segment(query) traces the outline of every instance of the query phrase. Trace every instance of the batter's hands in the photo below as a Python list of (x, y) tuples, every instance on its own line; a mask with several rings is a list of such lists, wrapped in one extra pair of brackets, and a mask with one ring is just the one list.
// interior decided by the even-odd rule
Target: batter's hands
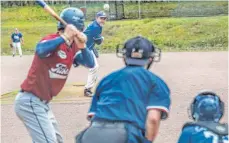
[[(87, 38), (86, 39), (86, 35), (85, 35), (77, 29), (74, 25), (70, 24), (68, 24), (65, 29), (64, 34), (61, 36), (65, 39), (66, 43), (70, 46), (74, 40), (75, 44), (76, 43), (78, 48), (80, 49), (84, 49), (86, 47), (85, 43)], [(79, 38), (84, 40), (83, 41), (83, 43), (80, 39), (79, 41)]]
[[(78, 48), (78, 49), (82, 49), (86, 48), (86, 43), (85, 43), (87, 39), (86, 35), (84, 33), (80, 32), (79, 35), (77, 35), (78, 36), (77, 38), (76, 36), (75, 38), (74, 36), (74, 41), (76, 44)], [(79, 36), (82, 38), (80, 39), (85, 39), (85, 42), (79, 41), (79, 39), (78, 39)]]
[(71, 24), (69, 24), (65, 27), (64, 34), (62, 36), (65, 40), (68, 45), (71, 45), (74, 39), (74, 38), (79, 32), (75, 26)]

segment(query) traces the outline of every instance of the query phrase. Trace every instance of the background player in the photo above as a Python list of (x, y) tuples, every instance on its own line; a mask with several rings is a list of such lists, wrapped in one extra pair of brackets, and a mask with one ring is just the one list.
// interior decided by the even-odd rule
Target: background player
[[(130, 39), (125, 44), (121, 54), (123, 54), (126, 67), (110, 74), (104, 78), (102, 80), (99, 84), (93, 97), (90, 109), (88, 114), (88, 118), (92, 117), (92, 124), (88, 129), (80, 133), (76, 138), (77, 143), (99, 143), (151, 143), (156, 138), (159, 128), (161, 119), (166, 119), (168, 116), (170, 105), (170, 90), (164, 81), (159, 77), (148, 70), (153, 61), (157, 61), (156, 55), (161, 53), (157, 53), (153, 44), (145, 38), (139, 36)], [(116, 50), (120, 52), (120, 49)]]
[(217, 95), (216, 93), (209, 91), (203, 91), (198, 94), (194, 99), (190, 106), (191, 116), (194, 121), (195, 122), (186, 123), (183, 128), (178, 143), (228, 143), (228, 128), (227, 124), (220, 124), (219, 122), (222, 117), (224, 113), (224, 104)]
[(86, 44), (87, 46), (87, 48), (89, 48), (93, 54), (94, 55), (95, 67), (89, 69), (88, 77), (87, 82), (85, 86), (84, 95), (87, 96), (92, 96), (92, 92), (91, 90), (96, 82), (97, 79), (99, 66), (96, 58), (98, 58), (98, 52), (96, 48), (95, 49), (95, 44), (101, 45), (100, 44), (104, 41), (104, 37), (102, 36), (101, 36), (103, 25), (104, 27), (107, 18), (106, 13), (102, 11), (101, 11), (96, 14), (96, 20), (94, 21), (90, 24), (89, 25), (84, 32), (85, 35), (87, 35), (87, 38), (88, 40)]
[(13, 57), (14, 57), (16, 53), (16, 48), (18, 51), (21, 58), (22, 56), (22, 51), (21, 46), (24, 42), (22, 32), (21, 34), (17, 28), (15, 28), (15, 32), (13, 34), (12, 32), (11, 39), (12, 49)]
[(89, 50), (84, 48), (86, 47), (85, 43), (81, 43), (75, 38), (83, 35), (82, 31), (84, 27), (84, 16), (81, 10), (74, 8), (68, 8), (63, 10), (60, 16), (65, 21), (70, 25), (64, 26), (58, 22), (58, 32), (54, 34), (51, 34), (45, 37), (37, 44), (36, 48), (36, 52), (31, 66), (27, 77), (21, 85), (21, 90), (16, 97), (15, 102), (15, 111), (17, 115), (26, 127), (29, 133), (32, 138), (33, 142), (38, 143), (62, 143), (63, 141), (62, 137), (57, 126), (57, 123), (49, 104), (53, 97), (59, 93), (63, 87), (66, 81), (71, 67), (73, 62), (73, 60), (76, 65), (81, 64), (85, 66), (90, 68), (94, 66), (93, 56)]

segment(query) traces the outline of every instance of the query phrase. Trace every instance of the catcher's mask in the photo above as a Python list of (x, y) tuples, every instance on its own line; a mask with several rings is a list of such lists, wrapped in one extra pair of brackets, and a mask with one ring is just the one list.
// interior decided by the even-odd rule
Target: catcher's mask
[(116, 53), (117, 57), (124, 58), (126, 66), (127, 65), (142, 66), (146, 66), (147, 69), (149, 69), (152, 63), (155, 62), (159, 62), (161, 58), (161, 51), (160, 49), (155, 47), (150, 41), (143, 37), (139, 36), (138, 36), (128, 40), (128, 41), (123, 44), (118, 44), (116, 48)]
[(190, 106), (189, 111), (188, 109), (190, 116), (191, 114), (191, 118), (196, 121), (210, 121), (219, 122), (219, 121), (222, 117), (224, 113), (224, 104), (221, 100), (217, 94), (211, 91), (202, 91), (196, 96)]

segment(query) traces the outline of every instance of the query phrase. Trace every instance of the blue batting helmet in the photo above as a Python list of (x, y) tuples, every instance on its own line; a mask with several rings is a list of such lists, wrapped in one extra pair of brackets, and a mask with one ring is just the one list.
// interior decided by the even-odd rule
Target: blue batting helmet
[[(62, 11), (60, 15), (60, 16), (65, 22), (69, 24), (73, 24), (78, 30), (83, 31), (84, 27), (84, 20), (85, 22), (84, 14), (80, 9), (71, 7), (69, 8), (67, 8)], [(57, 24), (58, 29), (64, 29), (65, 27), (62, 23), (58, 22), (58, 26)]]
[(224, 113), (224, 103), (221, 101), (219, 96), (215, 93), (210, 91), (204, 91), (202, 92), (201, 92), (196, 96), (191, 104), (190, 109), (192, 118), (195, 120), (200, 121), (213, 121), (218, 122), (222, 117)]

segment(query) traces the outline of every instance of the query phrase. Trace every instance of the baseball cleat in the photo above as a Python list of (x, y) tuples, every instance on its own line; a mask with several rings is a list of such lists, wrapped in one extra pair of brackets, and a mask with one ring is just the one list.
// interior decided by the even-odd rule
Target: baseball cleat
[(89, 89), (85, 89), (84, 92), (84, 96), (88, 97), (92, 97), (93, 95), (92, 91)]

